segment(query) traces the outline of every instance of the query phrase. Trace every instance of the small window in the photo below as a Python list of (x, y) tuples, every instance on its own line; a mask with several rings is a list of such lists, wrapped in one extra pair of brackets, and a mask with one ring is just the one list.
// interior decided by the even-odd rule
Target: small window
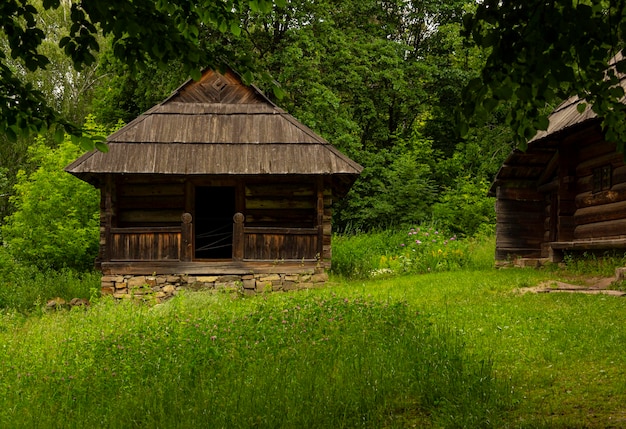
[(605, 165), (607, 166), (600, 167), (593, 170), (593, 192), (595, 193), (608, 190), (611, 188), (612, 169), (611, 165)]

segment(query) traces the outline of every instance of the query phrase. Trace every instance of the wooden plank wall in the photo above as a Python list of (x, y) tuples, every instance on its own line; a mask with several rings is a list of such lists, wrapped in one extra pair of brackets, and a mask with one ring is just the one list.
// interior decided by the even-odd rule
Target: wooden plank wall
[(110, 261), (173, 261), (180, 260), (181, 252), (181, 227), (162, 228), (154, 229), (156, 228), (131, 228), (111, 229), (110, 257)]
[[(577, 183), (576, 207), (574, 239), (584, 241), (622, 238), (626, 237), (626, 167), (623, 155), (617, 152), (614, 144), (596, 140), (587, 142), (580, 150), (580, 157), (581, 161), (576, 167)], [(611, 188), (593, 193), (593, 170), (599, 168), (611, 165)]]

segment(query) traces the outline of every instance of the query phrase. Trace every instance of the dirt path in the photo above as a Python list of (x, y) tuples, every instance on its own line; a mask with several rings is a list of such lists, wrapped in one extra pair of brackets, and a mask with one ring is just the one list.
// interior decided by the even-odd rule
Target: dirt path
[(533, 287), (519, 289), (521, 293), (575, 293), (596, 294), (602, 294), (616, 296), (625, 296), (626, 292), (623, 291), (610, 289), (611, 285), (616, 281), (616, 277), (595, 277), (593, 278), (578, 278), (574, 280), (575, 284), (561, 281), (547, 281)]

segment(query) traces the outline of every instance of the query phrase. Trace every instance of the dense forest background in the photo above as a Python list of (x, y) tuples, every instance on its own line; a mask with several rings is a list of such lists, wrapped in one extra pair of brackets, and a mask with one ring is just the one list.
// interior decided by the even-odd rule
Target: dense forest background
[[(487, 53), (461, 38), (463, 16), (476, 7), (475, 3), (462, 0), (381, 1), (377, 0), (317, 1), (293, 0), (264, 13), (248, 10), (240, 15), (241, 30), (230, 31), (218, 25), (206, 25), (197, 30), (203, 51), (238, 70), (245, 70), (244, 79), (258, 86), (279, 105), (366, 168), (346, 198), (335, 203), (334, 228), (336, 232), (354, 232), (432, 222), (465, 237), (492, 229), (495, 218), (494, 200), (485, 196), (495, 173), (512, 148), (512, 135), (504, 124), (506, 104), (498, 107), (460, 139), (455, 112), (460, 103), (463, 87), (481, 72)], [(40, 137), (0, 135), (0, 211), (1, 239), (15, 256), (56, 267), (85, 265), (97, 247), (97, 190), (62, 172), (63, 167), (81, 154), (81, 148), (72, 138), (52, 135)], [(103, 136), (159, 102), (188, 78), (183, 63), (173, 61), (165, 68), (148, 62), (135, 71), (112, 55), (121, 43), (102, 38), (93, 63), (78, 72), (57, 45), (71, 25), (69, 3), (63, 1), (60, 8), (42, 11), (39, 16), (47, 36), (41, 48), (52, 62), (46, 69), (31, 73), (16, 60), (6, 62), (43, 93), (64, 116)], [(30, 2), (41, 9), (40, 0)], [(45, 251), (57, 253), (58, 260)]]

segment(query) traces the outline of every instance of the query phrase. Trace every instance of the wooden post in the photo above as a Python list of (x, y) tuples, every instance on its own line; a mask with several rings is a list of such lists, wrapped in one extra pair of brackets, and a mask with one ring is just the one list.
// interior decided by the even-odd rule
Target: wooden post
[(242, 261), (244, 257), (244, 222), (245, 216), (241, 213), (237, 212), (233, 217), (234, 224), (233, 225), (233, 238), (232, 257), (233, 261)]
[(324, 221), (324, 182), (323, 177), (318, 177), (317, 182), (317, 200), (316, 209), (317, 219), (316, 219), (318, 231), (317, 238), (317, 245), (318, 261), (324, 261), (323, 255)]
[(115, 187), (113, 179), (111, 175), (106, 175), (104, 189), (101, 190), (104, 201), (104, 226), (100, 225), (103, 230), (100, 241), (101, 249), (101, 256), (102, 260), (108, 262), (111, 258), (111, 248), (112, 244), (111, 239), (111, 231), (113, 219), (114, 204), (113, 202)]
[(181, 251), (180, 260), (184, 262), (189, 262), (192, 260), (193, 246), (193, 238), (192, 215), (189, 213), (184, 213), (181, 218), (182, 223), (181, 228)]

